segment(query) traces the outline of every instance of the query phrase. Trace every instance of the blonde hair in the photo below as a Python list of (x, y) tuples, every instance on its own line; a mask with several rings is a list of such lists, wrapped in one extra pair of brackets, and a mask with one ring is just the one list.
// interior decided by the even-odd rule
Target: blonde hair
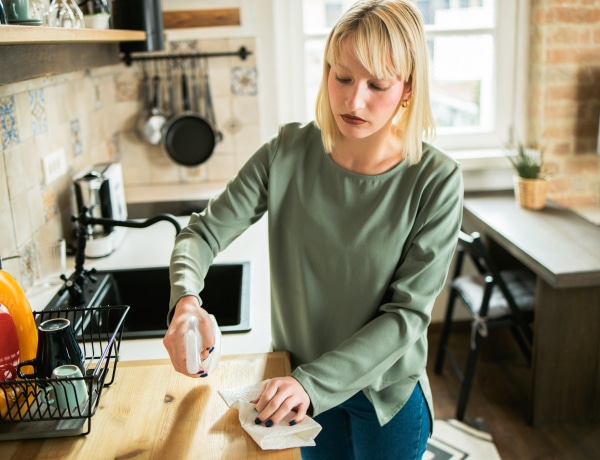
[(329, 34), (325, 48), (322, 78), (316, 101), (316, 120), (321, 130), (325, 150), (330, 153), (340, 133), (331, 110), (327, 83), (331, 65), (337, 62), (342, 44), (347, 40), (352, 46), (356, 57), (365, 69), (376, 78), (384, 79), (395, 75), (411, 87), (409, 105), (404, 108), (399, 106), (392, 122), (398, 134), (403, 139), (404, 153), (411, 165), (421, 160), (423, 139), (432, 139), (435, 134), (435, 126), (429, 98), (428, 63), (427, 49), (422, 18), (420, 12), (411, 0), (361, 0), (354, 4), (340, 19)]

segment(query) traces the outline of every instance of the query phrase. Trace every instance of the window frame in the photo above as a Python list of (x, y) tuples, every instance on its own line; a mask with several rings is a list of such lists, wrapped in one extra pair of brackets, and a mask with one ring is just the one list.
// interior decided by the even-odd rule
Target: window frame
[[(473, 151), (481, 151), (483, 159), (499, 154), (510, 144), (523, 139), (523, 135), (526, 131), (526, 78), (528, 46), (527, 26), (529, 11), (528, 2), (521, 0), (496, 0), (497, 25), (494, 36), (495, 54), (497, 58), (494, 74), (494, 98), (496, 105), (494, 127), (489, 131), (466, 132), (455, 134), (445, 134), (439, 130), (434, 142), (439, 147), (459, 157), (473, 158)], [(307, 40), (314, 39), (317, 35), (305, 35), (302, 26), (302, 1), (284, 2), (274, 0), (272, 4), (275, 22), (274, 35), (275, 39), (277, 91), (278, 123), (314, 119), (314, 114), (305, 115), (304, 91), (297, 91), (293, 88), (304, 88), (304, 44)], [(497, 167), (498, 162), (490, 162), (490, 167)], [(481, 168), (482, 162), (477, 160), (477, 168)]]

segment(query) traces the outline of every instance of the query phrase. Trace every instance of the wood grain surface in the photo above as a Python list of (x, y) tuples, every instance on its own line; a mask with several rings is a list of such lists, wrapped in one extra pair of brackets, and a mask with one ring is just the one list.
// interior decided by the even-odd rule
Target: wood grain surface
[(39, 26), (3, 25), (1, 29), (0, 38), (0, 45), (68, 43), (116, 43), (128, 41), (143, 41), (146, 37), (146, 33), (142, 31), (121, 30), (79, 29)]
[(206, 379), (192, 379), (175, 372), (168, 360), (124, 362), (118, 365), (115, 382), (103, 392), (98, 410), (91, 420), (91, 432), (86, 436), (66, 438), (1, 442), (0, 447), (0, 458), (31, 459), (127, 459), (186, 459), (191, 458), (216, 459), (300, 459), (299, 448), (264, 452), (240, 426), (237, 410), (228, 408), (216, 391), (223, 389), (250, 385), (272, 377), (286, 375), (291, 371), (287, 353), (275, 353), (231, 356), (223, 357), (216, 370)]
[(226, 8), (224, 9), (185, 10), (169, 11), (163, 11), (163, 25), (165, 29), (193, 28), (200, 27), (233, 26), (237, 26), (241, 25), (240, 14), (239, 8)]

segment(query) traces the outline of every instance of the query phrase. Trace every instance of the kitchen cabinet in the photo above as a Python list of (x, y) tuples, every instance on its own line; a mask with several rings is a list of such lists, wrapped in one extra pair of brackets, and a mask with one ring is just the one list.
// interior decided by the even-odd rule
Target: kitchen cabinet
[(119, 43), (129, 41), (141, 41), (145, 39), (146, 33), (142, 31), (120, 30), (68, 29), (49, 27), (15, 26), (4, 25), (0, 27), (0, 60), (3, 65), (3, 71), (0, 75), (0, 84), (7, 84), (42, 76), (81, 70), (92, 67), (118, 64), (120, 60)]
[(228, 408), (219, 395), (218, 390), (252, 385), (269, 378), (288, 375), (290, 371), (289, 355), (284, 352), (224, 357), (211, 375), (204, 379), (193, 379), (176, 373), (168, 360), (139, 361), (119, 363), (113, 384), (103, 390), (97, 412), (91, 419), (91, 432), (85, 436), (55, 439), (8, 441), (0, 443), (3, 458), (52, 459), (112, 458), (147, 458), (184, 459), (188, 458), (223, 459), (300, 459), (300, 449), (292, 449), (263, 451), (241, 427), (237, 410)]

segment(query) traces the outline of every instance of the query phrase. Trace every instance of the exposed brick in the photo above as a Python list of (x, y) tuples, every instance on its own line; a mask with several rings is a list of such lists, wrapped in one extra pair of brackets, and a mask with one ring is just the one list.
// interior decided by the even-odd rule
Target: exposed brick
[(595, 154), (598, 132), (598, 119), (600, 112), (600, 0), (529, 0), (531, 5), (530, 20), (529, 100), (527, 105), (529, 121), (529, 137), (540, 139), (545, 150), (544, 167), (552, 176), (550, 191), (552, 198), (567, 206), (591, 202), (600, 203), (600, 155)]
[(579, 27), (575, 28), (571, 26), (558, 26), (549, 28), (546, 42), (548, 46), (553, 47), (562, 48), (571, 46), (588, 45), (592, 43), (592, 38), (593, 34), (591, 28), (585, 28)]
[(542, 8), (536, 7), (538, 8), (532, 8), (531, 14), (534, 24), (541, 25), (547, 24), (553, 22), (553, 16), (552, 12)]
[(600, 158), (595, 158), (591, 155), (584, 155), (582, 156), (576, 155), (566, 164), (564, 168), (564, 172), (568, 174), (596, 173), (600, 170)]
[(551, 151), (548, 151), (548, 156), (553, 155), (565, 155), (569, 154), (572, 150), (571, 143), (568, 141), (561, 142), (559, 141), (560, 142), (555, 142), (553, 146)]
[(545, 105), (543, 112), (544, 117), (549, 118), (554, 118), (554, 119), (566, 117), (571, 118), (577, 116), (578, 108), (576, 104), (565, 102), (558, 103), (550, 103)]
[(570, 190), (571, 186), (571, 179), (567, 177), (562, 176), (560, 177), (550, 177), (548, 188), (549, 188), (549, 193), (557, 193), (564, 192)]
[(596, 22), (600, 16), (598, 8), (581, 7), (573, 6), (565, 6), (554, 8), (552, 12), (553, 20), (560, 23), (583, 24), (589, 23), (592, 24)]
[(565, 100), (572, 101), (576, 99), (577, 95), (577, 88), (572, 85), (573, 84), (567, 85), (563, 84), (559, 85), (552, 85), (548, 84), (542, 91), (542, 96), (544, 101), (553, 100)]
[(545, 53), (545, 61), (547, 65), (570, 63), (588, 63), (597, 61), (598, 57), (598, 49), (595, 47), (583, 48), (577, 47), (579, 48), (557, 49), (548, 49)]

